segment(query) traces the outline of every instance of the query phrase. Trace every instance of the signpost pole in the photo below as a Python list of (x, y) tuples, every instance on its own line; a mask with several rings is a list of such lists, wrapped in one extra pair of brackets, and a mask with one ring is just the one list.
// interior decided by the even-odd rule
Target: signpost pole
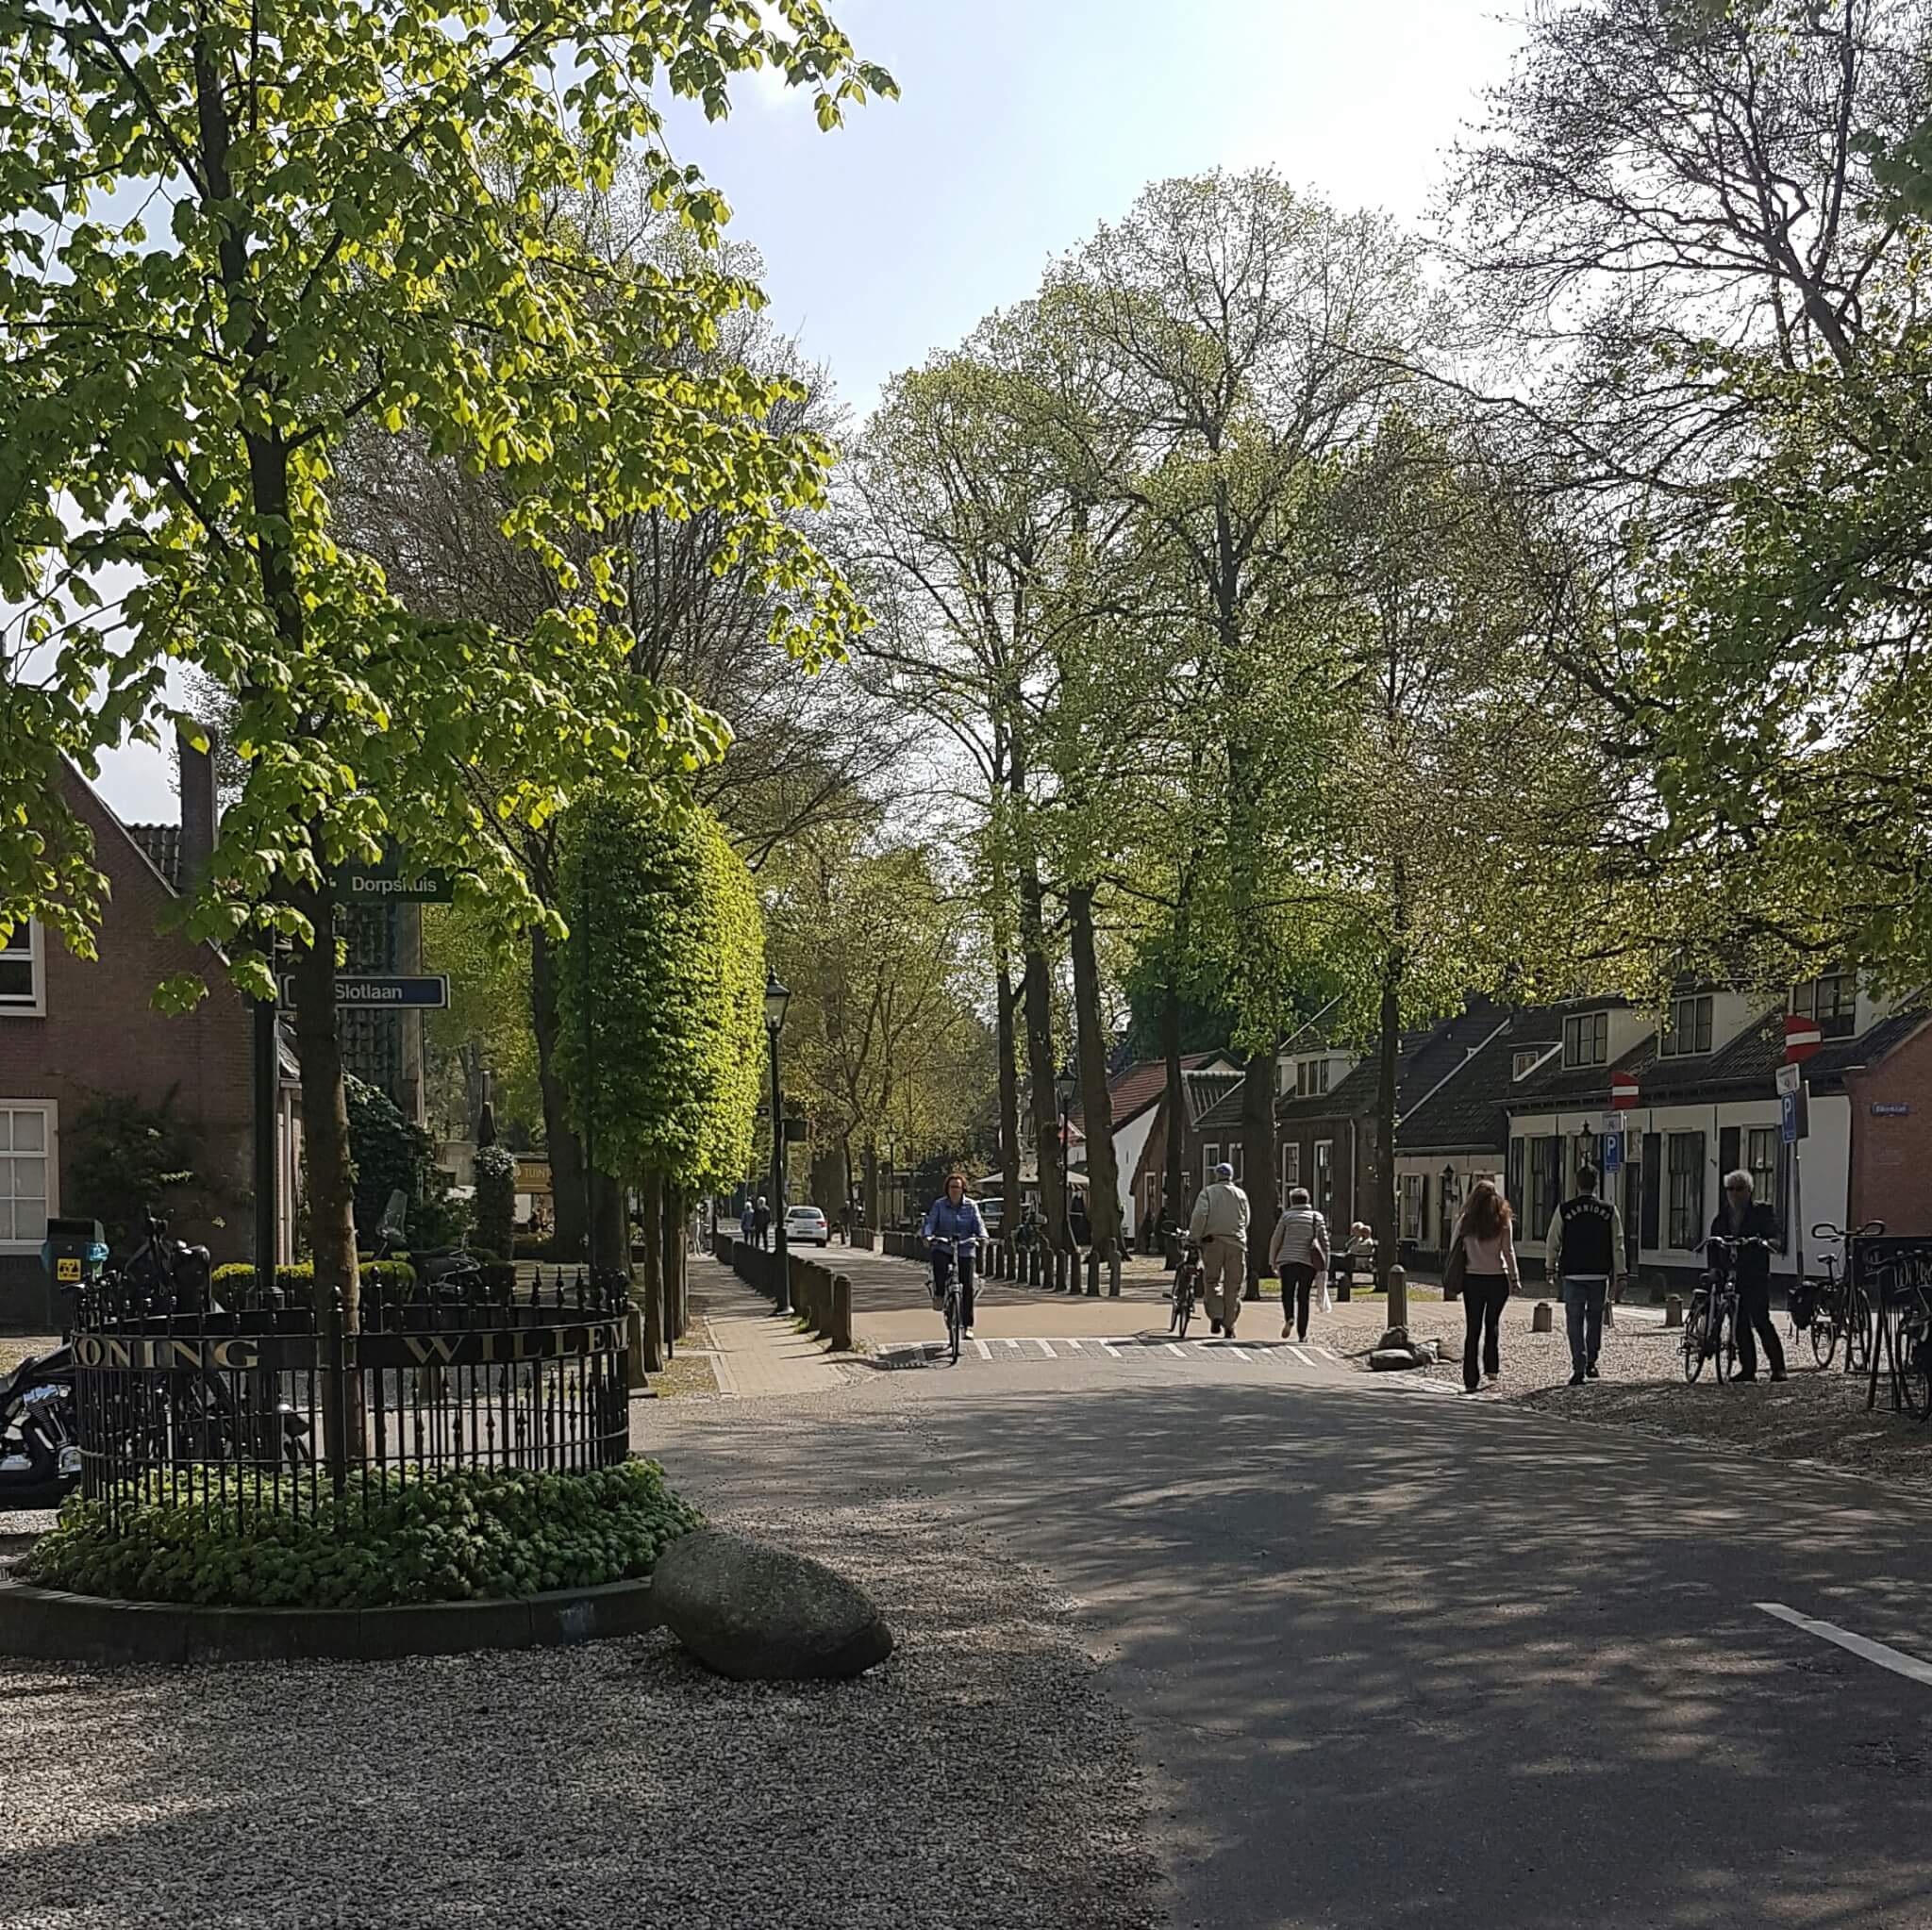
[(262, 1306), (272, 1306), (278, 1250), (278, 1132), (279, 1060), (276, 1007), (273, 999), (257, 1000), (253, 1016), (253, 1171), (255, 1200), (255, 1254), (257, 1283)]

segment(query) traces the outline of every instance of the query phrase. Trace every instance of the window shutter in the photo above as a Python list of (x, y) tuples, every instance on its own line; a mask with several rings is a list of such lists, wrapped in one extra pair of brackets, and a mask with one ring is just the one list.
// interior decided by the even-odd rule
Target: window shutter
[(1642, 1136), (1640, 1245), (1641, 1249), (1654, 1250), (1659, 1245), (1662, 1141), (1660, 1133), (1647, 1133)]

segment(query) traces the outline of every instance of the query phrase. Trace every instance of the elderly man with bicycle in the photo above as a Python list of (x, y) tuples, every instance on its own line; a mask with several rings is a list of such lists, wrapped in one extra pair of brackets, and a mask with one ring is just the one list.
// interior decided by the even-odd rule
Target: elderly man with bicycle
[(1781, 1238), (1775, 1212), (1769, 1204), (1755, 1201), (1752, 1174), (1740, 1168), (1727, 1174), (1724, 1181), (1725, 1201), (1712, 1220), (1707, 1249), (1715, 1273), (1728, 1276), (1738, 1294), (1737, 1330), (1738, 1381), (1757, 1380), (1757, 1354), (1753, 1334), (1763, 1340), (1773, 1383), (1787, 1379), (1784, 1353), (1770, 1310), (1771, 1253)]

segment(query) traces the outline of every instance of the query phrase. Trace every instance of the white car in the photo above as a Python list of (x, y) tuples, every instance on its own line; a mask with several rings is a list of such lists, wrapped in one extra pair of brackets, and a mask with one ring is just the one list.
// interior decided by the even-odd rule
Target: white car
[(814, 1243), (822, 1248), (827, 1246), (829, 1239), (828, 1223), (823, 1211), (815, 1206), (801, 1205), (790, 1207), (787, 1211), (784, 1224), (788, 1244)]

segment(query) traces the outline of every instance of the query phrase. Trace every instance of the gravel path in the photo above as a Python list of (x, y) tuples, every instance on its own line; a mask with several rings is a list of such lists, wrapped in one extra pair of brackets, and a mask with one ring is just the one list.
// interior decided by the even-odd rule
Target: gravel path
[(1145, 1796), (1130, 1731), (1103, 1692), (1067, 1606), (930, 1502), (869, 1496), (862, 1508), (760, 1511), (720, 1517), (833, 1560), (874, 1590), (901, 1643), (891, 1662), (853, 1686), (797, 1688), (728, 1684), (701, 1672), (661, 1634), (557, 1651), (393, 1663), (87, 1673), (25, 1664), (0, 1672), (13, 1760), (61, 1769), (18, 1775), (0, 1865), (5, 1923), (22, 1930), (159, 1930), (159, 1926), (575, 1926), (740, 1930), (1136, 1930), (1160, 1922), (1160, 1879), (1144, 1848)]

